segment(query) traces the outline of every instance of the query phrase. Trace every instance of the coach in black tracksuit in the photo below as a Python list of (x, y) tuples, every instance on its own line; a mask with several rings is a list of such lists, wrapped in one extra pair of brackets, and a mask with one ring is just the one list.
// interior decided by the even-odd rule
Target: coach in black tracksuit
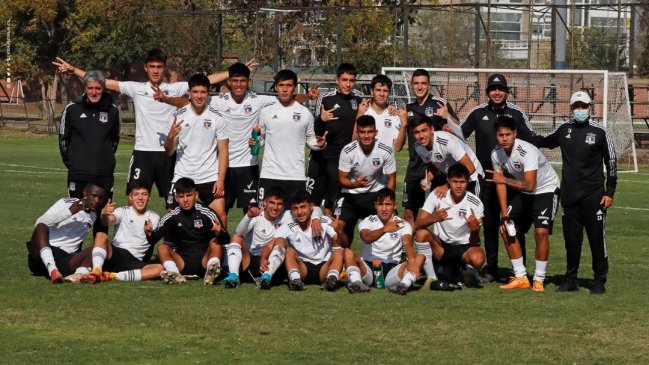
[[(505, 76), (501, 74), (491, 74), (488, 79), (486, 90), (489, 101), (475, 107), (461, 124), (462, 133), (466, 139), (475, 131), (476, 155), (484, 170), (493, 170), (491, 155), (494, 148), (498, 145), (494, 125), (498, 117), (505, 116), (512, 118), (516, 122), (517, 138), (533, 143), (534, 132), (531, 127), (527, 115), (516, 105), (507, 101), (509, 90)], [(498, 280), (498, 256), (500, 217), (500, 208), (496, 191), (495, 184), (486, 183), (481, 186), (480, 198), (483, 202), (485, 211), (483, 220), (484, 232), (484, 241), (487, 263), (486, 267), (487, 281)], [(517, 235), (525, 258), (525, 240), (524, 231)]]
[[(591, 99), (587, 92), (577, 91), (571, 98), (571, 107), (574, 116), (570, 121), (561, 125), (543, 139), (539, 146), (550, 148), (560, 147), (562, 155), (562, 163), (561, 202), (563, 210), (563, 231), (567, 256), (567, 268), (564, 281), (556, 291), (575, 291), (579, 289), (577, 279), (584, 228), (591, 248), (594, 279), (591, 289), (592, 294), (604, 294), (608, 269), (608, 256), (605, 238), (605, 229), (606, 209), (612, 205), (617, 181), (617, 162), (613, 141), (604, 127), (600, 124), (592, 121), (589, 116)], [(606, 168), (606, 184), (603, 173), (602, 163)]]

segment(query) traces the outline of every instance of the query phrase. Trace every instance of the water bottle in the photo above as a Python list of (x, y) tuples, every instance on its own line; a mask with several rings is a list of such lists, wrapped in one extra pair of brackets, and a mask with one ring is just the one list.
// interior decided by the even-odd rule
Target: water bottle
[(251, 153), (254, 157), (259, 155), (260, 145), (259, 137), (261, 134), (261, 128), (259, 125), (255, 125), (252, 130), (252, 132), (251, 136), (255, 144), (251, 146)]
[(375, 280), (375, 287), (379, 289), (384, 289), (385, 287), (384, 276), (383, 274), (382, 263), (380, 260), (376, 260), (372, 262), (372, 264), (373, 272)]

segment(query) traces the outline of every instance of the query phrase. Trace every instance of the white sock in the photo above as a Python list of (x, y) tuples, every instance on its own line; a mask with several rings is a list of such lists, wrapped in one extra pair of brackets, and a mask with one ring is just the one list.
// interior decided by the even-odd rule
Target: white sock
[(272, 276), (282, 264), (284, 261), (286, 252), (284, 248), (275, 246), (269, 256), (268, 273)]
[(298, 269), (292, 269), (289, 273), (289, 280), (296, 280), (301, 279), (300, 273)]
[(346, 271), (349, 277), (350, 282), (353, 283), (362, 280), (361, 275), (361, 270), (356, 266), (351, 266), (347, 267)]
[(337, 279), (339, 278), (340, 272), (337, 270), (329, 270), (327, 274), (327, 277), (333, 276)]
[(43, 263), (46, 267), (49, 274), (51, 277), (52, 270), (57, 269), (53, 255), (53, 253), (50, 247), (45, 247), (40, 250), (40, 257)]
[(521, 257), (517, 259), (511, 259), (511, 260), (513, 267), (515, 277), (526, 277), (527, 273), (526, 269), (523, 262), (523, 258)]
[(237, 243), (231, 243), (226, 247), (227, 259), (230, 274), (231, 273), (235, 273), (239, 276), (239, 269), (241, 264), (242, 258), (242, 250), (241, 246)]
[(94, 247), (92, 250), (92, 262), (93, 268), (97, 268), (102, 269), (107, 256), (107, 252), (104, 248), (98, 247)]
[(141, 270), (131, 270), (127, 271), (117, 272), (117, 280), (124, 281), (142, 281)]
[(217, 257), (213, 257), (209, 259), (207, 263), (207, 267), (208, 267), (214, 263), (217, 263), (219, 267), (220, 265), (220, 259)]
[(435, 280), (438, 280), (434, 269), (433, 260), (433, 255), (432, 250), (428, 242), (414, 242), (418, 253), (422, 254), (426, 257), (424, 264), (424, 270), (428, 278)]
[(545, 279), (546, 270), (547, 266), (547, 261), (543, 261), (537, 260), (535, 262), (535, 271), (533, 280), (537, 280), (543, 282)]
[(405, 271), (404, 275), (400, 283), (401, 283), (407, 286), (409, 288), (416, 279), (416, 275), (410, 271)]
[(171, 272), (180, 273), (180, 272), (176, 264), (173, 260), (163, 261), (163, 266), (165, 270)]
[(75, 270), (75, 274), (80, 274), (85, 275), (90, 273), (90, 269), (86, 267), (79, 267)]

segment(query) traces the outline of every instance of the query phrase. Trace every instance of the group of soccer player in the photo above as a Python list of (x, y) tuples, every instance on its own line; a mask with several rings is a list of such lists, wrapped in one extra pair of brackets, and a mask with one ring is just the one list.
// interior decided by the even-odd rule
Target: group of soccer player
[[(358, 70), (346, 62), (337, 67), (335, 90), (320, 95), (317, 85), (306, 94), (296, 94), (298, 79), (293, 70), (280, 70), (274, 77), (275, 95), (259, 95), (249, 90), (254, 63), (235, 63), (225, 72), (193, 75), (187, 82), (165, 83), (166, 55), (156, 48), (143, 60), (148, 82), (107, 81), (101, 72), (80, 70), (59, 58), (53, 63), (61, 73), (71, 73), (84, 80), (85, 94), (65, 108), (60, 127), (60, 150), (68, 172), (68, 194), (38, 219), (31, 240), (27, 242), (29, 267), (33, 274), (49, 277), (52, 282), (93, 283), (112, 280), (135, 281), (161, 278), (165, 283), (179, 284), (201, 276), (206, 286), (221, 281), (230, 289), (250, 281), (264, 290), (287, 282), (289, 290), (301, 290), (312, 283), (332, 292), (345, 284), (350, 293), (365, 292), (378, 285), (403, 296), (424, 273), (423, 287), (448, 292), (498, 279), (498, 234), (502, 236), (513, 267), (513, 276), (499, 288), (543, 292), (552, 227), (560, 196), (564, 202), (564, 230), (569, 267), (559, 291), (578, 291), (577, 273), (584, 226), (591, 245), (595, 278), (590, 292), (603, 293), (608, 267), (603, 218), (616, 188), (616, 161), (612, 142), (604, 128), (589, 117), (592, 101), (585, 91), (576, 91), (571, 101), (574, 117), (546, 137), (535, 135), (525, 114), (507, 99), (509, 91), (504, 74), (491, 74), (486, 85), (487, 103), (477, 106), (461, 121), (445, 99), (431, 94), (430, 76), (423, 68), (412, 72), (411, 86), (417, 100), (399, 109), (387, 104), (393, 83), (386, 75), (375, 75), (370, 84), (371, 98), (364, 100), (355, 88)], [(136, 136), (127, 182), (128, 205), (116, 208), (112, 201), (116, 150), (119, 140), (119, 113), (108, 90), (122, 93), (134, 99)], [(399, 217), (396, 195), (397, 167), (395, 155), (408, 141), (409, 159), (403, 185), (403, 217)], [(562, 147), (564, 163), (562, 191), (559, 179), (538, 147)], [(531, 283), (525, 266), (525, 234), (533, 224), (536, 245), (534, 274)], [(162, 217), (147, 208), (154, 182), (161, 197), (165, 197), (167, 213)], [(228, 213), (236, 205), (245, 213), (232, 235), (228, 229)], [(211, 85), (226, 81), (228, 91), (209, 96)], [(82, 242), (92, 226), (93, 246), (82, 251)], [(314, 115), (301, 102), (318, 97)], [(475, 132), (477, 155), (464, 141)], [(361, 256), (351, 249), (358, 228)], [(481, 247), (480, 231), (483, 225), (486, 254)], [(607, 169), (606, 187), (601, 167), (604, 161)], [(260, 147), (264, 151), (260, 172), (258, 157)], [(311, 150), (307, 168), (305, 161), (306, 146)], [(107, 227), (116, 226), (111, 242)], [(150, 261), (156, 247), (158, 260)]]

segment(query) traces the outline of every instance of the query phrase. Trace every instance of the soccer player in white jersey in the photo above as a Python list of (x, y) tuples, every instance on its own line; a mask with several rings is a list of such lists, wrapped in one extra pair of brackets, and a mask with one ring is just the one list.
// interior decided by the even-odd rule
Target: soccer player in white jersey
[(559, 178), (543, 154), (533, 145), (517, 138), (516, 123), (511, 117), (500, 116), (494, 126), (499, 145), (493, 150), (491, 159), (495, 170), (486, 170), (494, 176), (486, 180), (495, 183), (501, 210), (501, 231), (507, 251), (513, 265), (514, 275), (508, 284), (500, 285), (501, 289), (526, 289), (530, 287), (520, 245), (511, 226), (515, 225), (517, 229), (527, 233), (533, 222), (535, 229), (536, 253), (535, 270), (533, 280), (533, 292), (544, 292), (544, 282), (549, 252), (549, 240), (559, 199)]
[[(228, 147), (229, 135), (226, 123), (219, 112), (207, 106), (209, 83), (207, 76), (200, 74), (195, 74), (189, 80), (189, 86), (190, 104), (179, 109), (174, 116), (174, 121), (165, 142), (165, 150), (169, 156), (176, 155), (176, 164), (172, 183), (183, 177), (190, 177), (195, 181), (201, 202), (216, 212), (221, 222), (227, 227), (227, 216), (225, 210), (225, 182), (228, 165)], [(174, 195), (172, 187), (167, 202), (168, 207), (174, 206)]]
[(28, 266), (33, 275), (49, 277), (53, 283), (62, 283), (65, 276), (70, 275), (74, 272), (81, 274), (86, 274), (90, 271), (86, 268), (90, 265), (90, 250), (81, 251), (83, 240), (93, 225), (97, 217), (96, 210), (98, 205), (104, 199), (105, 190), (91, 181), (84, 187), (83, 199), (71, 198), (61, 198), (41, 216), (37, 219), (31, 239), (26, 245), (28, 252)]
[[(344, 261), (349, 280), (348, 289), (350, 293), (369, 291), (369, 286), (374, 283), (375, 278), (371, 267), (378, 261), (381, 265), (381, 269), (385, 276), (385, 287), (396, 294), (405, 295), (410, 286), (419, 276), (425, 260), (424, 255), (415, 253), (412, 241), (413, 233), (410, 225), (395, 214), (396, 202), (394, 191), (388, 188), (383, 188), (377, 192), (374, 204), (376, 213), (365, 218), (359, 225), (360, 236), (363, 242), (361, 259), (350, 249), (344, 249)], [(407, 261), (401, 262), (402, 256), (404, 252)]]
[(318, 151), (326, 146), (326, 138), (315, 136), (314, 127), (314, 118), (310, 111), (295, 100), (295, 91), (297, 87), (297, 76), (293, 71), (286, 69), (278, 72), (274, 78), (274, 86), (277, 93), (277, 103), (261, 109), (259, 116), (259, 124), (261, 128), (261, 139), (264, 150), (263, 160), (259, 182), (259, 202), (265, 198), (265, 191), (272, 187), (278, 187), (287, 192), (300, 190), (305, 188), (305, 159), (304, 154), (305, 144), (312, 150)]
[(112, 244), (105, 244), (101, 241), (95, 241), (92, 250), (92, 272), (79, 278), (80, 282), (91, 283), (114, 280), (125, 281), (132, 281), (151, 280), (159, 277), (163, 269), (162, 265), (147, 263), (153, 250), (153, 246), (147, 241), (147, 237), (159, 223), (160, 218), (158, 214), (146, 208), (151, 195), (147, 187), (142, 181), (134, 181), (129, 184), (128, 205), (114, 209), (114, 203), (110, 200), (101, 213), (102, 223), (107, 226), (116, 226)]
[(338, 172), (339, 182), (342, 187), (340, 200), (336, 203), (340, 208), (340, 219), (338, 223), (338, 230), (344, 231), (351, 243), (357, 221), (363, 218), (376, 213), (374, 209), (374, 202), (376, 198), (376, 193), (383, 188), (387, 187), (394, 190), (396, 183), (396, 162), (392, 148), (375, 139), (377, 132), (374, 117), (365, 114), (357, 120), (356, 127), (358, 139), (344, 146), (340, 154)]
[[(445, 196), (441, 198), (434, 194), (429, 195), (418, 215), (416, 222), (416, 228), (415, 241), (417, 245), (430, 245), (434, 258), (447, 268), (452, 273), (461, 268), (463, 283), (468, 286), (477, 286), (479, 281), (478, 272), (483, 267), (485, 260), (485, 255), (480, 246), (480, 231), (481, 221), (484, 214), (484, 206), (477, 196), (467, 190), (470, 174), (466, 167), (461, 164), (455, 164), (448, 169), (447, 177), (450, 188)], [(433, 225), (433, 232), (428, 229), (429, 225)]]
[(285, 267), (289, 277), (289, 290), (299, 291), (304, 289), (304, 284), (323, 284), (323, 288), (329, 291), (335, 290), (338, 284), (339, 277), (343, 267), (343, 246), (347, 245), (345, 234), (334, 228), (334, 224), (327, 217), (322, 217), (321, 221), (322, 227), (322, 233), (314, 238), (310, 223), (314, 205), (310, 194), (305, 190), (300, 190), (291, 195), (291, 213), (293, 220), (280, 226), (276, 231), (274, 243), (275, 247), (281, 247), (286, 250)]
[[(429, 178), (432, 173), (433, 186), (435, 189), (434, 193), (440, 197), (445, 197), (449, 187), (445, 176), (450, 166), (459, 163), (463, 165), (469, 170), (470, 176), (470, 184), (468, 189), (475, 194), (479, 194), (480, 181), (484, 178), (484, 172), (482, 167), (475, 154), (470, 147), (453, 134), (447, 132), (434, 130), (432, 121), (428, 116), (417, 114), (412, 116), (410, 121), (414, 136), (417, 142), (415, 148), (417, 153), (428, 166)], [(421, 185), (428, 185), (425, 180)]]
[[(357, 118), (363, 115), (370, 115), (374, 117), (376, 122), (377, 135), (376, 139), (393, 148), (395, 153), (401, 151), (404, 145), (406, 139), (407, 119), (407, 112), (405, 107), (400, 109), (396, 114), (390, 112), (388, 101), (392, 85), (390, 78), (382, 74), (378, 74), (371, 80), (370, 89), (372, 98), (365, 100), (359, 105), (358, 110)], [(353, 139), (358, 138), (354, 129)]]

